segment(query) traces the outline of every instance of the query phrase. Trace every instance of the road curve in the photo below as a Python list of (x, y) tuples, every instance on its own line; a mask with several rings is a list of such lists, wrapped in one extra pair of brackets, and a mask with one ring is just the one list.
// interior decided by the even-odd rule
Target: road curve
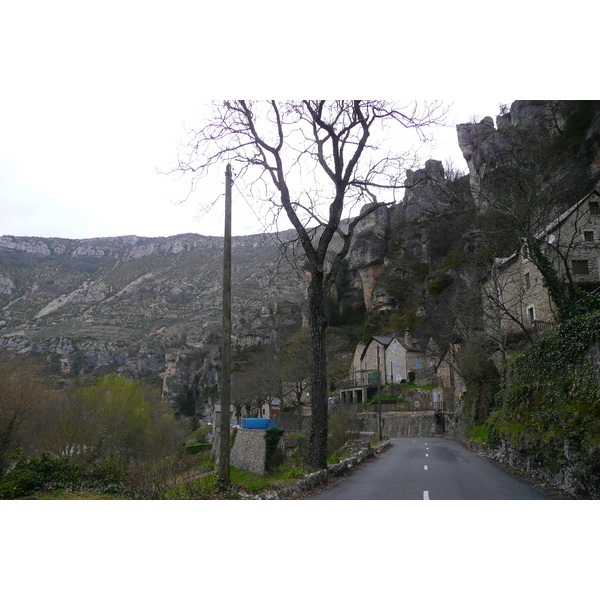
[(391, 448), (380, 457), (340, 483), (333, 488), (315, 496), (314, 500), (530, 500), (551, 500), (561, 499), (558, 495), (545, 491), (525, 480), (507, 473), (492, 463), (473, 454), (456, 442), (439, 438), (396, 438), (391, 440)]

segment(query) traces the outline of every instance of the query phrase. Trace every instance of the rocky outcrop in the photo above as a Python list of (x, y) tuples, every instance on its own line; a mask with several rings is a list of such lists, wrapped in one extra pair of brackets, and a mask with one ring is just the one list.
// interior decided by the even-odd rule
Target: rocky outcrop
[(538, 178), (527, 185), (537, 187), (537, 193), (553, 193), (568, 206), (591, 190), (598, 178), (600, 170), (600, 101), (514, 101), (508, 112), (496, 118), (496, 127), (491, 117), (487, 116), (478, 123), (457, 124), (458, 144), (468, 165), (470, 182), (474, 202), (480, 210), (485, 210), (489, 204), (489, 197), (498, 191), (498, 178), (493, 176), (501, 168), (512, 168), (518, 171), (520, 177)]
[(422, 169), (407, 172), (405, 196), (402, 203), (389, 207), (383, 207), (367, 219), (358, 234), (350, 252), (349, 261), (350, 272), (356, 274), (354, 278), (350, 277), (348, 287), (358, 287), (362, 290), (364, 305), (368, 311), (382, 312), (395, 310), (414, 290), (404, 283), (409, 280), (415, 281), (418, 274), (445, 256), (453, 242), (454, 231), (449, 233), (452, 223), (447, 216), (465, 210), (470, 198), (457, 192), (456, 182), (447, 180), (441, 161), (429, 160)]
[(451, 195), (446, 191), (447, 183), (442, 162), (435, 160), (427, 160), (423, 169), (413, 171), (408, 169), (406, 176), (406, 191), (404, 199), (405, 208), (404, 219), (406, 223), (416, 223), (426, 221), (445, 212), (451, 205)]
[(349, 257), (349, 268), (359, 273), (364, 303), (367, 310), (372, 310), (373, 292), (382, 269), (383, 264), (388, 251), (388, 240), (389, 210), (384, 205), (369, 215), (360, 223)]

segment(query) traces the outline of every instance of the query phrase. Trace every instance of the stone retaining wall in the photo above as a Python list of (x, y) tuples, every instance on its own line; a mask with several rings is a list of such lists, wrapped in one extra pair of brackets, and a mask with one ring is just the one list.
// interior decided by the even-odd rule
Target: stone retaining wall
[(324, 485), (328, 482), (330, 476), (334, 477), (339, 476), (359, 465), (365, 460), (388, 449), (390, 445), (389, 439), (376, 447), (372, 447), (367, 443), (359, 444), (354, 455), (342, 460), (336, 464), (330, 465), (326, 468), (312, 473), (304, 477), (293, 484), (277, 491), (270, 490), (259, 497), (266, 500), (289, 499), (294, 499), (301, 496), (304, 493)]
[(239, 429), (237, 431), (235, 442), (230, 454), (230, 462), (231, 466), (247, 471), (258, 474), (263, 474), (265, 470), (266, 447), (265, 434), (265, 430)]
[[(436, 433), (436, 420), (434, 411), (421, 411), (419, 412), (401, 412), (393, 413), (387, 412), (382, 414), (382, 434), (390, 438), (403, 437), (433, 437)], [(365, 412), (360, 412), (356, 414), (357, 423), (361, 432), (377, 432), (377, 413)]]

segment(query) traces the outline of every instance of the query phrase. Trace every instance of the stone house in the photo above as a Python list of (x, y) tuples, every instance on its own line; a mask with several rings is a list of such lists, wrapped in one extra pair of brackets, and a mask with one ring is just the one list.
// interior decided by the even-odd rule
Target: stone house
[(281, 407), (282, 403), (281, 399), (277, 398), (272, 398), (263, 402), (259, 409), (259, 417), (273, 419), (281, 413)]
[(466, 391), (466, 381), (462, 376), (456, 362), (456, 357), (461, 348), (461, 341), (455, 340), (448, 346), (444, 352), (436, 351), (436, 367), (435, 376), (436, 388), (433, 393), (434, 395), (434, 403), (440, 402), (446, 410), (452, 411), (457, 401)]
[[(542, 275), (530, 258), (526, 242), (518, 252), (507, 258), (496, 259), (492, 269), (483, 282), (484, 327), (489, 337), (508, 336), (525, 332), (531, 335), (551, 328), (556, 321), (556, 309), (543, 282)], [(571, 281), (587, 291), (595, 292), (600, 289), (600, 193), (595, 189), (554, 220), (536, 236), (545, 255), (549, 258), (564, 284)]]
[(424, 369), (431, 366), (424, 346), (421, 342), (413, 341), (411, 331), (406, 329), (404, 335), (380, 336), (374, 336), (366, 343), (359, 343), (356, 348), (349, 371), (349, 380), (347, 386), (340, 391), (340, 402), (345, 403), (362, 403), (371, 398), (375, 393), (379, 383), (384, 384), (406, 382), (409, 378), (409, 373), (414, 372), (416, 382), (420, 379)]

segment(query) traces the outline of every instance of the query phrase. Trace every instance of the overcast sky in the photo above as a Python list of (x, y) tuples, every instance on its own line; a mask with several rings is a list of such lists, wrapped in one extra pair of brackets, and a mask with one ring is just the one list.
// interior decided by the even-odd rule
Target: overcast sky
[[(198, 205), (217, 193), (215, 186), (202, 189), (184, 205), (176, 203), (184, 196), (184, 188), (156, 170), (168, 167), (176, 157), (178, 144), (184, 137), (183, 124), (198, 125), (201, 105), (211, 99), (230, 96), (257, 97), (317, 96), (350, 97), (356, 93), (393, 99), (437, 99), (454, 104), (445, 127), (435, 133), (440, 146), (422, 155), (444, 161), (450, 158), (458, 168), (466, 168), (456, 140), (455, 124), (489, 115), (495, 117), (500, 103), (511, 103), (510, 90), (484, 89), (488, 66), (476, 75), (478, 55), (465, 64), (450, 65), (451, 48), (432, 61), (424, 47), (408, 62), (392, 51), (385, 62), (377, 60), (362, 47), (343, 77), (330, 78), (340, 58), (325, 47), (323, 51), (302, 47), (302, 54), (284, 58), (270, 46), (286, 40), (286, 49), (294, 42), (293, 32), (281, 32), (269, 23), (259, 32), (247, 30), (246, 23), (262, 3), (226, 4), (238, 8), (225, 13), (209, 3), (161, 2), (24, 2), (0, 9), (0, 43), (2, 90), (0, 97), (0, 234), (79, 238), (125, 235), (164, 236), (190, 232), (222, 236), (223, 209), (217, 208), (209, 215), (199, 215)], [(261, 230), (243, 199), (234, 197), (234, 235), (244, 235)], [(389, 26), (379, 23), (379, 30), (384, 37)], [(301, 26), (307, 16), (295, 15)], [(232, 51), (232, 39), (238, 44), (238, 51)], [(402, 42), (393, 37), (392, 49)]]

